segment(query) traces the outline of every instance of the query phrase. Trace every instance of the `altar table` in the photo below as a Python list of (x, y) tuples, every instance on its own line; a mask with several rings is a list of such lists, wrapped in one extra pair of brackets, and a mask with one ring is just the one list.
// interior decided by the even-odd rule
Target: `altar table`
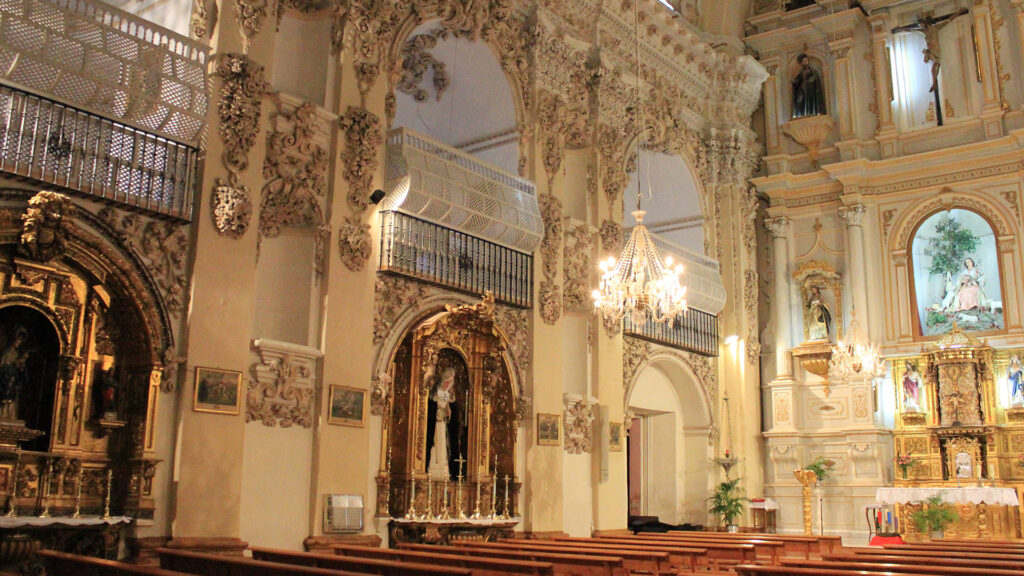
[(393, 547), (400, 543), (408, 543), (450, 545), (453, 540), (497, 541), (498, 539), (514, 537), (513, 527), (520, 522), (520, 518), (443, 519), (439, 518), (412, 519), (394, 518), (389, 524), (389, 546)]
[(1021, 539), (1021, 512), (1020, 499), (1016, 489), (1004, 487), (979, 487), (917, 487), (879, 488), (876, 493), (876, 504), (894, 506), (906, 539), (912, 541), (923, 539), (910, 517), (913, 512), (920, 509), (928, 498), (940, 495), (943, 502), (951, 505), (959, 517), (945, 532), (946, 538), (973, 539)]
[(66, 516), (57, 516), (42, 518), (35, 516), (19, 516), (11, 517), (1, 516), (0, 521), (0, 571), (9, 571), (31, 557), (37, 549), (43, 548), (116, 560), (118, 547), (123, 535), (123, 528), (134, 520), (126, 516), (103, 518), (96, 516), (84, 516), (77, 518)]

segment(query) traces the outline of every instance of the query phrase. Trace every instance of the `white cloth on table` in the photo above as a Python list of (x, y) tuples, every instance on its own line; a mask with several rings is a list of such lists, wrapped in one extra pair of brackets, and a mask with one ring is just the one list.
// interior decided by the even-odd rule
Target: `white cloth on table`
[(937, 494), (941, 494), (943, 502), (954, 504), (977, 504), (984, 503), (989, 505), (1018, 506), (1019, 502), (1016, 491), (1011, 488), (983, 487), (917, 488), (912, 487), (900, 488), (885, 487), (877, 489), (876, 496), (876, 503), (880, 505), (907, 504), (918, 504)]
[(19, 516), (15, 517), (0, 517), (0, 528), (40, 527), (57, 525), (68, 526), (93, 526), (105, 524), (111, 525), (120, 524), (127, 524), (132, 521), (132, 517), (120, 516), (105, 518), (94, 516), (83, 516), (76, 518), (65, 516), (59, 516), (44, 518), (33, 516)]

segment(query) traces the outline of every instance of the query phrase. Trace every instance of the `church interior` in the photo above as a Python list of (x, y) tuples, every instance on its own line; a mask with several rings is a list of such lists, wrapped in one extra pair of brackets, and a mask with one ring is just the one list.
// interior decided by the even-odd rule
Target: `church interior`
[(2, 0), (0, 18), (0, 574), (92, 575), (595, 574), (1024, 575), (1024, 0)]

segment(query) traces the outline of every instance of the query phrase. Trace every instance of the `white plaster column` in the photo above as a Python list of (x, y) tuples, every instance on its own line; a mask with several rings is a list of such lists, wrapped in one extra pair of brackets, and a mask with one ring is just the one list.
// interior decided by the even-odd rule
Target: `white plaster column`
[(855, 138), (856, 118), (856, 102), (853, 67), (850, 58), (853, 42), (850, 37), (845, 37), (829, 42), (828, 46), (835, 59), (835, 75), (836, 109), (833, 116), (838, 119), (839, 139), (844, 140)]
[(767, 154), (778, 154), (780, 150), (780, 134), (779, 127), (781, 123), (779, 115), (780, 109), (780, 100), (786, 96), (782, 89), (783, 83), (779, 74), (782, 69), (778, 58), (762, 61), (770, 75), (764, 85), (765, 142)]
[(847, 206), (840, 207), (839, 215), (844, 221), (846, 226), (848, 250), (847, 255), (848, 270), (853, 296), (853, 303), (858, 322), (867, 334), (871, 334), (868, 326), (870, 316), (867, 304), (866, 294), (867, 290), (864, 254), (864, 243), (862, 221), (867, 208), (862, 204), (852, 204)]
[[(895, 130), (892, 114), (893, 89), (892, 80), (891, 54), (887, 42), (891, 28), (887, 14), (878, 14), (871, 17), (869, 21), (871, 32), (872, 48), (874, 63), (875, 101), (878, 125), (877, 132), (881, 135)], [(886, 154), (882, 153), (886, 156), (891, 156), (892, 153)]]
[(791, 308), (789, 282), (787, 275), (789, 260), (787, 236), (790, 226), (790, 219), (783, 216), (764, 220), (765, 224), (773, 238), (773, 253), (775, 297), (773, 300), (772, 313), (775, 323), (776, 379), (783, 378), (792, 378), (793, 372), (789, 350), (791, 339)]
[(995, 32), (992, 22), (992, 15), (988, 5), (976, 3), (971, 10), (975, 33), (977, 63), (981, 71), (982, 93), (982, 112), (981, 116), (985, 127), (985, 134), (987, 138), (1001, 137), (1003, 133), (1002, 119), (1003, 113), (1003, 106), (999, 74), (998, 59), (995, 44)]

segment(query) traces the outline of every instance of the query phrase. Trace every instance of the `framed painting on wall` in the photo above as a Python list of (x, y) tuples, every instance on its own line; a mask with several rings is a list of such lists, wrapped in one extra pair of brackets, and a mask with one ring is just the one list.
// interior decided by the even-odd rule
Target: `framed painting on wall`
[(330, 385), (328, 424), (356, 427), (362, 427), (365, 421), (366, 401), (366, 390), (338, 385)]
[(609, 450), (613, 452), (621, 452), (623, 449), (623, 424), (618, 422), (609, 422)]
[(543, 446), (556, 446), (560, 445), (561, 437), (561, 416), (558, 414), (539, 414), (537, 416), (537, 444)]
[(194, 411), (201, 412), (235, 415), (240, 413), (241, 390), (242, 372), (202, 367), (197, 367), (195, 376), (193, 406)]
[(913, 292), (916, 302), (915, 308), (922, 336), (938, 336), (950, 332), (954, 323), (963, 331), (999, 331), (1004, 329), (1003, 302), (997, 240), (992, 227), (984, 217), (973, 211), (961, 209), (939, 211), (924, 219), (915, 230), (911, 246), (913, 267)]

